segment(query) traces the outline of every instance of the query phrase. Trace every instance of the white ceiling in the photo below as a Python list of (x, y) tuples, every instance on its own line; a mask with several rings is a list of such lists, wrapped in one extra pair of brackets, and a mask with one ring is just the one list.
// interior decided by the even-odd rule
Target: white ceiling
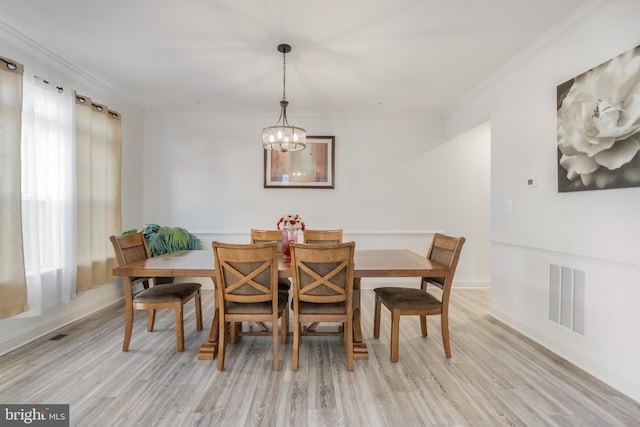
[(585, 0), (173, 0), (0, 0), (0, 20), (14, 30), (94, 77), (150, 111), (253, 111), (278, 110), (282, 91), (282, 56), (275, 48), (280, 43), (290, 43), (294, 49), (287, 56), (287, 94), (290, 117), (295, 111), (330, 112), (342, 111), (438, 113), (457, 103), (473, 88), (546, 32), (589, 1)]

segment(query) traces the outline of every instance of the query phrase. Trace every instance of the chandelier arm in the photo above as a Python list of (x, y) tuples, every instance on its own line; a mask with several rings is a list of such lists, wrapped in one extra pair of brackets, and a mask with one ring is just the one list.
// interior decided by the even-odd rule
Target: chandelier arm
[(279, 117), (274, 126), (274, 127), (279, 125), (280, 121), (283, 119), (283, 115), (284, 117), (285, 122), (286, 120), (286, 116), (284, 116), (283, 113), (284, 112), (282, 108), (281, 109), (280, 115)]

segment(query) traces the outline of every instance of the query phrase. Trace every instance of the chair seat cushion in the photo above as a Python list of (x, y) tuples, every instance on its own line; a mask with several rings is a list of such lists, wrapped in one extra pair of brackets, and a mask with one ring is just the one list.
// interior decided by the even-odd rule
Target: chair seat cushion
[(426, 310), (441, 308), (441, 301), (429, 293), (418, 288), (390, 287), (380, 287), (373, 290), (379, 298), (384, 301), (386, 305), (402, 310)]
[(346, 314), (346, 303), (342, 302), (338, 303), (315, 303), (299, 301), (299, 314), (330, 314)]
[(278, 278), (278, 289), (281, 290), (289, 290), (291, 286), (291, 280), (288, 278)]
[[(272, 301), (264, 301), (266, 302), (252, 303), (245, 303), (227, 302), (225, 313), (232, 314), (270, 314), (272, 311)], [(278, 292), (278, 310), (279, 312), (287, 306), (288, 298), (288, 293)]]
[(170, 283), (151, 287), (140, 292), (133, 297), (133, 302), (138, 303), (170, 301), (182, 301), (188, 298), (200, 289), (201, 285), (198, 283)]
[(278, 278), (278, 292), (280, 292), (282, 297), (286, 297), (288, 300), (289, 292), (289, 291), (291, 287), (291, 280), (288, 278)]

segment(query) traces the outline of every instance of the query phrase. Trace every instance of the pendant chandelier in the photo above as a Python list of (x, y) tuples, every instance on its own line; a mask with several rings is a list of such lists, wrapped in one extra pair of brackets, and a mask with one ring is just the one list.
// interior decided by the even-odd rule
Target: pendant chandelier
[(304, 149), (306, 145), (306, 130), (295, 126), (289, 125), (287, 118), (286, 111), (288, 104), (286, 97), (286, 53), (291, 52), (291, 46), (287, 44), (279, 44), (277, 50), (283, 54), (283, 96), (280, 102), (281, 110), (279, 119), (274, 126), (267, 127), (263, 129), (263, 148), (269, 150), (275, 150), (283, 152), (295, 151)]

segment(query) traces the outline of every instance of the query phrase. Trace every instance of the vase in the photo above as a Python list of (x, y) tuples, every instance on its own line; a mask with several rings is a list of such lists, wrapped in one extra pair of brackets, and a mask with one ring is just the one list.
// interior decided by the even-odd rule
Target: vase
[(292, 230), (282, 229), (282, 242), (283, 260), (290, 260), (291, 258), (290, 242), (297, 242), (298, 237), (297, 236), (298, 230)]

